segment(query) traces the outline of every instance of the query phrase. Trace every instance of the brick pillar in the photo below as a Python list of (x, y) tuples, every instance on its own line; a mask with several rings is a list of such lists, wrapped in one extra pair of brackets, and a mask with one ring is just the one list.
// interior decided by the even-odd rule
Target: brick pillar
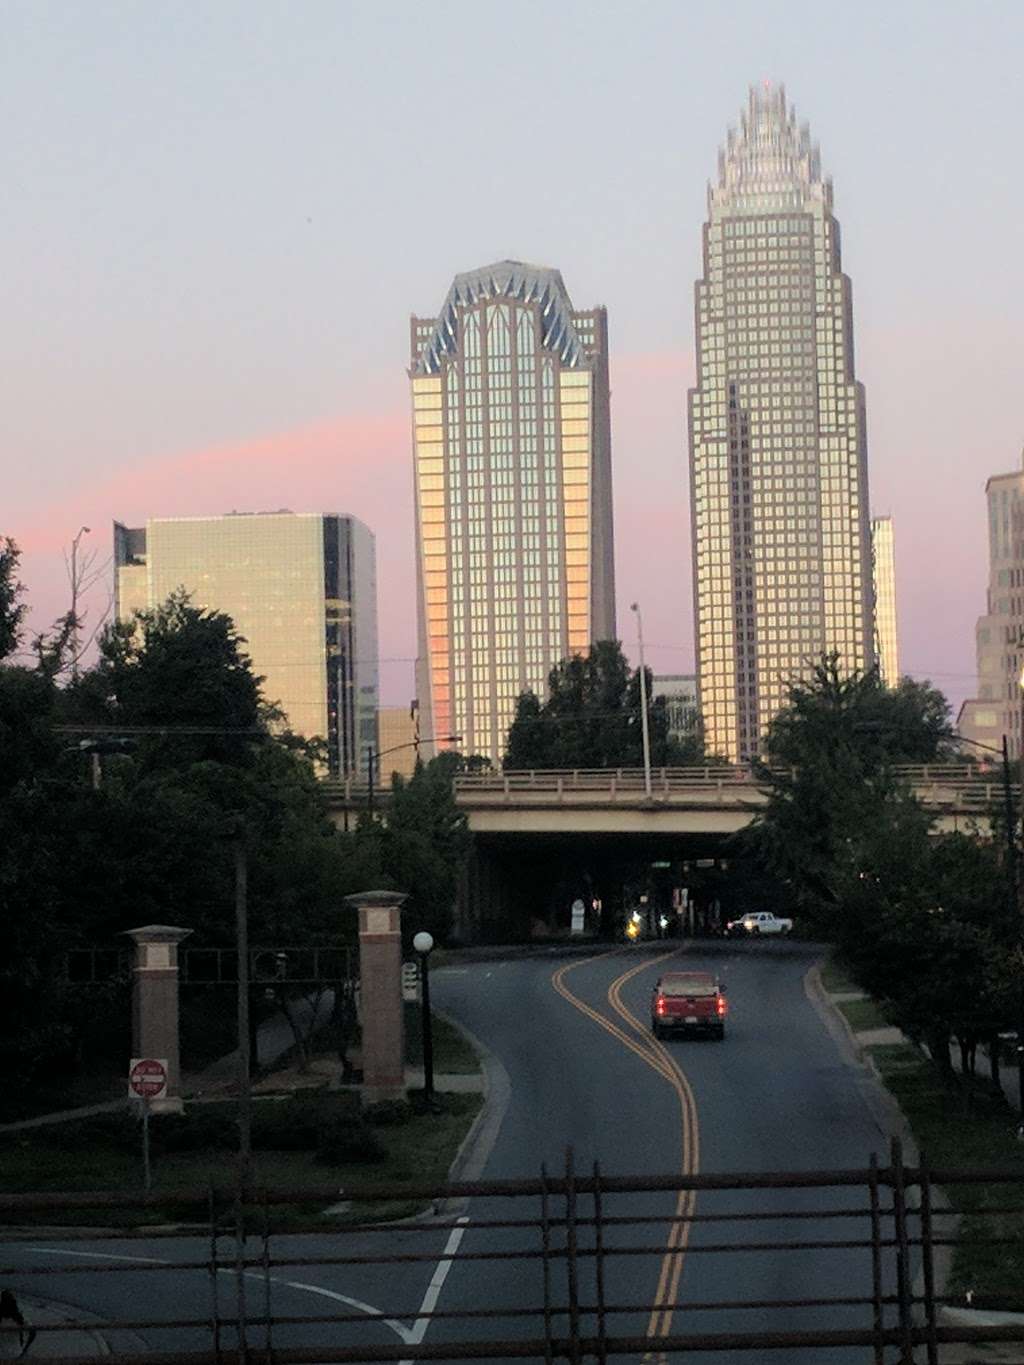
[(167, 1097), (152, 1101), (152, 1113), (179, 1113), (183, 1111), (180, 1074), (178, 945), (192, 930), (162, 925), (149, 925), (124, 932), (135, 942), (136, 954), (133, 975), (132, 1006), (132, 1057), (166, 1058), (168, 1066)]
[(400, 919), (401, 908), (407, 894), (387, 891), (372, 891), (346, 897), (346, 903), (357, 910), (359, 919), (359, 964), (362, 1029), (363, 1097), (365, 1103), (404, 1097), (404, 1028), (401, 980), (402, 953)]

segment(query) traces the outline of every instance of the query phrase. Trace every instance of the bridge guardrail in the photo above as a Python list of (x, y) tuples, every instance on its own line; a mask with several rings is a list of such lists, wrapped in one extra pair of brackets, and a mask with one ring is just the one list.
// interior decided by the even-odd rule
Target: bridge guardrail
[[(456, 777), (455, 798), (462, 804), (535, 797), (539, 803), (552, 796), (556, 801), (602, 795), (611, 803), (630, 803), (647, 790), (643, 769), (500, 770)], [(991, 780), (991, 770), (965, 765), (903, 765), (894, 770), (927, 806), (982, 812), (1006, 799), (1003, 783)], [(710, 797), (723, 804), (758, 803), (764, 799), (764, 786), (749, 768), (704, 767), (658, 768), (651, 771), (652, 798), (657, 801)], [(1020, 784), (1012, 784), (1011, 795), (1015, 805), (1022, 798)]]

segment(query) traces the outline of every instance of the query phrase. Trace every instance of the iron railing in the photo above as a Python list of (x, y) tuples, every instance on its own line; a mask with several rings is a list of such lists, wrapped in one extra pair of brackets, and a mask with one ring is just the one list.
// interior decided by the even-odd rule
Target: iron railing
[[(944, 1316), (954, 1301), (942, 1292), (937, 1255), (957, 1240), (941, 1186), (1006, 1186), (990, 1245), (1019, 1241), (1006, 1221), (1024, 1214), (1021, 1170), (937, 1170), (906, 1164), (897, 1141), (885, 1166), (873, 1158), (867, 1169), (680, 1176), (609, 1176), (597, 1164), (579, 1171), (569, 1151), (563, 1171), (533, 1179), (346, 1189), (339, 1224), (314, 1240), (285, 1236), (288, 1205), (337, 1205), (337, 1188), (263, 1191), (244, 1201), (232, 1190), (208, 1192), (205, 1243), (163, 1230), (138, 1229), (128, 1237), (146, 1237), (145, 1255), (75, 1251), (75, 1242), (96, 1241), (96, 1230), (48, 1232), (44, 1257), (27, 1219), (127, 1206), (125, 1193), (0, 1194), (5, 1220), (22, 1225), (4, 1234), (0, 1280), (26, 1297), (67, 1279), (65, 1302), (79, 1302), (107, 1276), (120, 1277), (117, 1315), (36, 1327), (39, 1335), (82, 1327), (95, 1334), (145, 1333), (153, 1349), (118, 1349), (119, 1365), (335, 1362), (510, 1359), (600, 1361), (640, 1356), (660, 1360), (705, 1351), (737, 1359), (811, 1359), (824, 1348), (861, 1347), (876, 1365), (937, 1365), (943, 1343), (1020, 1343), (1024, 1359), (1024, 1317), (995, 1328)], [(132, 1312), (133, 1284), (153, 1273), (175, 1276), (177, 1311), (157, 1318)], [(374, 1212), (397, 1201), (432, 1211), (427, 1216), (386, 1224)], [(193, 1217), (199, 1192), (153, 1197), (165, 1219), (175, 1207)], [(295, 1292), (309, 1290), (321, 1312), (294, 1312)], [(462, 1283), (446, 1304), (446, 1275), (458, 1269)], [(756, 1292), (761, 1282), (793, 1287), (775, 1296)], [(758, 1275), (756, 1257), (772, 1257), (772, 1273)], [(815, 1296), (802, 1286), (825, 1283), (832, 1291)], [(163, 1255), (157, 1239), (175, 1238)]]

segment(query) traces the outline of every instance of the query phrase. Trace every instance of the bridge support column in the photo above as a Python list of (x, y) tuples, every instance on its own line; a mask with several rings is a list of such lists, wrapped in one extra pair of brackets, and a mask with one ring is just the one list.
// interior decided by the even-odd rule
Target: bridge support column
[(359, 951), (362, 1028), (363, 1096), (365, 1104), (405, 1096), (404, 1024), (401, 979), (402, 954), (400, 914), (407, 894), (388, 891), (372, 891), (346, 897), (346, 903), (357, 911), (359, 920)]
[(132, 999), (132, 1057), (167, 1059), (167, 1095), (151, 1101), (151, 1113), (182, 1113), (180, 1068), (179, 987), (178, 944), (193, 932), (189, 929), (160, 925), (149, 925), (124, 932), (135, 942), (136, 955), (133, 974)]

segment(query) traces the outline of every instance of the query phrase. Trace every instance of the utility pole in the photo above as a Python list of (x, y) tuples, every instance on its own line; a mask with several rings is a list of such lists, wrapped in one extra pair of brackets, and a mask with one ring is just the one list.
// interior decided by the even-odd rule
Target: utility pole
[[(73, 539), (71, 548), (69, 573), (71, 592), (71, 677), (74, 682), (78, 677), (79, 649), (79, 634), (78, 599), (81, 587), (81, 577), (78, 565), (78, 554), (79, 544), (83, 535), (91, 533), (91, 528), (83, 525)], [(99, 767), (98, 758), (94, 758), (94, 786), (98, 788), (100, 784), (98, 774)], [(87, 571), (94, 556), (90, 555), (87, 559)]]
[(374, 772), (376, 756), (373, 745), (367, 746), (368, 780), (368, 811), (372, 819), (374, 811)]
[(247, 893), (247, 855), (244, 830), (239, 828), (234, 841), (237, 978), (238, 1085), (239, 1089), (239, 1152), (240, 1186), (243, 1195), (248, 1192), (251, 1176), (252, 1103), (250, 1065), (251, 1044), (250, 1039), (250, 998)]
[[(1024, 907), (1020, 903), (1020, 875), (1014, 858), (1015, 871), (1014, 878), (1014, 892), (1017, 902), (1016, 909), (1018, 917), (1018, 971), (1021, 982), (1019, 989), (1016, 1050), (1017, 1066), (1018, 1094), (1022, 1123), (1024, 1128)], [(1024, 669), (1017, 681), (1019, 688), (1020, 723), (1018, 747), (1018, 780), (1020, 785), (1022, 800), (1024, 800)], [(1014, 836), (1014, 825), (1012, 822), (1009, 833), (1010, 841)], [(1024, 841), (1024, 822), (1022, 822), (1022, 841)], [(1004, 747), (1008, 743), (1004, 736)], [(1007, 758), (1007, 775), (1009, 770)]]
[(652, 795), (650, 747), (646, 677), (643, 642), (642, 617), (638, 602), (633, 602), (631, 608), (637, 618), (641, 715), (645, 794), (649, 800)]

